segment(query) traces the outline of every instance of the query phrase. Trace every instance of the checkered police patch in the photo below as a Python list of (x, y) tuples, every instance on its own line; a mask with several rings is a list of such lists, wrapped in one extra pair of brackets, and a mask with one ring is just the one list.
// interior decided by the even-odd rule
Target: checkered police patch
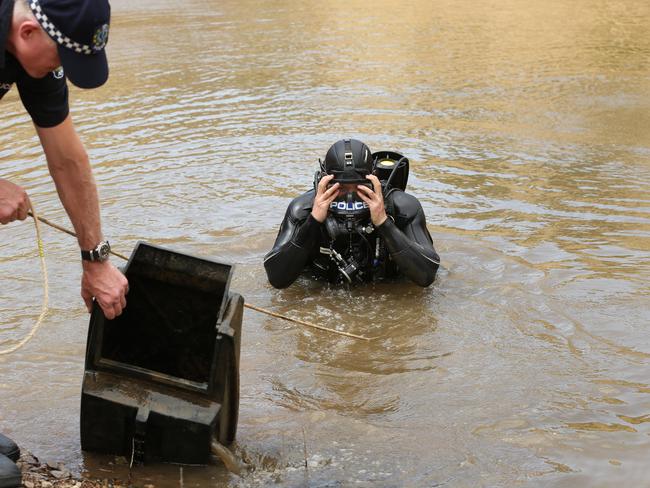
[(95, 48), (88, 45), (82, 44), (72, 40), (60, 31), (50, 20), (42, 9), (38, 0), (29, 0), (29, 6), (41, 26), (56, 43), (79, 54), (93, 55), (96, 51)]

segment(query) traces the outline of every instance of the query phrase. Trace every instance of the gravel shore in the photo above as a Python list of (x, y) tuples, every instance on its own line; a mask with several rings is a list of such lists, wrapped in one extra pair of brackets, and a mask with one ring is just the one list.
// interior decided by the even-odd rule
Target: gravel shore
[[(128, 486), (119, 480), (107, 479), (93, 479), (76, 477), (61, 463), (42, 462), (29, 452), (23, 452), (16, 464), (22, 470), (23, 484), (25, 488), (120, 488)], [(153, 485), (147, 485), (147, 488), (153, 488)]]

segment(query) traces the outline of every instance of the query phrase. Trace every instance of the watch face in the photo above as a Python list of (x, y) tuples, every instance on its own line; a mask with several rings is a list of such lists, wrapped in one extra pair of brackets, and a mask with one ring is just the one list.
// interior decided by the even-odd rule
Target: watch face
[(103, 259), (108, 257), (109, 255), (110, 247), (108, 243), (102, 243), (98, 251), (99, 257)]

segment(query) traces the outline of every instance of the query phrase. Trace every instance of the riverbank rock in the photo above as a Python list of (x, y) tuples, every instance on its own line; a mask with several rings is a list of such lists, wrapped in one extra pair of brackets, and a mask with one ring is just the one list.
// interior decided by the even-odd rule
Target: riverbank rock
[(23, 480), (23, 484), (25, 488), (125, 488), (127, 485), (118, 480), (106, 479), (92, 479), (81, 477), (76, 477), (61, 463), (43, 462), (29, 452), (25, 451), (16, 463), (22, 472)]

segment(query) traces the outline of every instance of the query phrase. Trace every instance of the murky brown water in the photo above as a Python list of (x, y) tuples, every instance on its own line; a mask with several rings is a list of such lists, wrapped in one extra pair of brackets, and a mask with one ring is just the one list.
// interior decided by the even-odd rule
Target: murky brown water
[[(237, 449), (256, 469), (239, 481), (220, 467), (183, 469), (184, 486), (216, 486), (227, 480), (232, 486), (579, 486), (649, 486), (650, 424), (650, 308), (650, 5), (647, 1), (503, 2), (325, 2), (171, 1), (130, 2), (114, 0), (110, 50), (112, 76), (105, 89), (73, 93), (75, 120), (91, 154), (102, 199), (105, 231), (118, 250), (129, 253), (138, 238), (237, 264), (234, 286), (252, 304), (378, 339), (369, 343), (310, 332), (247, 310), (245, 318), (241, 370), (242, 395)], [(330, 144), (346, 134), (366, 141), (373, 150), (396, 149), (412, 160), (410, 191), (421, 199), (443, 266), (434, 287), (424, 290), (405, 284), (338, 290), (302, 281), (282, 292), (267, 285), (261, 259), (272, 243), (289, 198), (310, 186), (316, 162)], [(34, 453), (101, 476), (121, 471), (105, 459), (81, 455), (78, 432), (79, 398), (88, 317), (78, 296), (79, 267), (75, 243), (68, 236), (44, 229), (52, 289), (50, 315), (35, 339), (21, 351), (0, 359), (0, 428)], [(18, 223), (0, 229), (0, 332), (5, 345), (21, 337), (38, 317), (42, 288), (31, 223)], [(13, 92), (0, 105), (0, 173), (27, 187), (39, 213), (67, 225), (32, 130)], [(175, 465), (137, 470), (136, 480), (177, 486), (180, 474)]]

